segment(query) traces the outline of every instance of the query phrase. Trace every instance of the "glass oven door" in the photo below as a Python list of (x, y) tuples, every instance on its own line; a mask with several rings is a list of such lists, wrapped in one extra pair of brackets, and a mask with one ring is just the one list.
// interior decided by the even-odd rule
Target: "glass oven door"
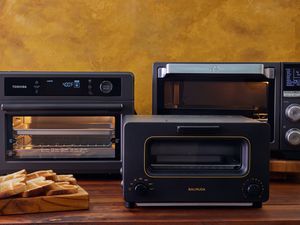
[[(275, 84), (273, 68), (264, 68), (263, 64), (179, 64), (167, 64), (162, 75), (161, 73), (158, 78), (158, 97), (157, 104), (158, 114), (193, 114), (202, 115), (208, 114), (223, 115), (240, 115), (245, 116), (265, 122), (268, 122), (274, 131), (274, 94)], [(274, 132), (271, 132), (271, 143), (274, 139)]]
[(119, 152), (119, 144), (117, 140), (119, 139), (119, 132), (116, 127), (119, 122), (119, 116), (68, 116), (35, 116), (9, 115), (7, 119), (8, 132), (7, 136), (8, 140), (7, 157), (8, 160), (44, 160), (48, 159), (79, 160), (88, 160), (117, 159), (120, 157)]
[(220, 137), (216, 136), (204, 137), (177, 137), (152, 137), (148, 139), (145, 144), (145, 172), (151, 177), (185, 177), (196, 176), (221, 177), (234, 176), (241, 177), (246, 175), (249, 171), (250, 159), (250, 153), (251, 149), (249, 141), (243, 137)]

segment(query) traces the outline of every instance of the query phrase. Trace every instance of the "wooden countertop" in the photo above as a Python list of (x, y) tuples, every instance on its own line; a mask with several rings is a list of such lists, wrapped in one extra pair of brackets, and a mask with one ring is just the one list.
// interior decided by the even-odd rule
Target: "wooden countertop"
[(270, 224), (274, 225), (295, 224), (300, 224), (300, 183), (289, 183), (275, 182), (271, 183), (270, 200), (261, 209), (249, 208), (207, 208), (201, 207), (161, 208), (140, 208), (128, 209), (123, 206), (123, 202), (119, 180), (80, 180), (79, 184), (89, 192), (90, 196), (90, 210), (65, 212), (47, 213), (20, 215), (4, 216), (0, 216), (0, 222), (3, 224), (31, 224), (35, 223), (42, 224), (58, 223), (69, 224), (107, 224), (111, 225), (118, 224), (153, 224), (151, 225), (166, 224), (174, 225), (178, 224), (191, 225), (199, 224), (204, 225), (215, 224), (219, 225), (230, 224), (248, 225), (251, 224)]

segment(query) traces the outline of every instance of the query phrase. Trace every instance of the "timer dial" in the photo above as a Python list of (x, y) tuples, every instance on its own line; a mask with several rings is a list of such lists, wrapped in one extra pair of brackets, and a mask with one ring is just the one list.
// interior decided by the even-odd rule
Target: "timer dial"
[(285, 137), (288, 143), (295, 146), (300, 144), (300, 130), (296, 128), (291, 128), (293, 129), (288, 130), (286, 133)]
[(285, 113), (286, 115), (291, 121), (296, 122), (300, 120), (300, 105), (298, 104), (293, 104), (289, 105), (286, 109)]

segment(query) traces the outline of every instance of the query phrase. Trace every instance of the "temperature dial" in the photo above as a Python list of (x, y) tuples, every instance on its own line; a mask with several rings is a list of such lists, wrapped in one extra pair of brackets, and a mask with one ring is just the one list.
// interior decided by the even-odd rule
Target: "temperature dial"
[(299, 145), (300, 143), (300, 130), (296, 128), (291, 128), (293, 129), (288, 130), (286, 133), (285, 137), (288, 143), (292, 145)]
[(296, 122), (300, 120), (300, 105), (296, 104), (293, 104), (289, 105), (286, 109), (285, 113), (286, 115), (291, 121)]

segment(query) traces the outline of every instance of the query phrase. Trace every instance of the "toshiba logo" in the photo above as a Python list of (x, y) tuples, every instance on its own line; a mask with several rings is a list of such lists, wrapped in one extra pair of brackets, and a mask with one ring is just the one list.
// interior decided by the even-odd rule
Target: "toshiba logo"
[(17, 89), (26, 89), (27, 87), (27, 85), (12, 85), (12, 88)]

